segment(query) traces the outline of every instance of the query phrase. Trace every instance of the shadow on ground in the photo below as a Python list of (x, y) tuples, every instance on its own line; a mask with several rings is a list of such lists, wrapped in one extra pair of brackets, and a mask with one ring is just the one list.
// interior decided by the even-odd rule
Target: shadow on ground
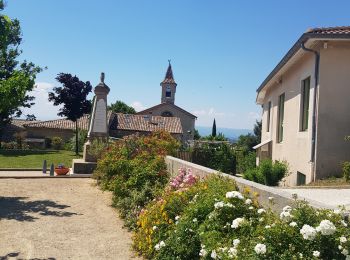
[[(11, 253), (6, 254), (8, 255), (0, 256), (0, 260), (9, 260), (14, 258), (15, 256), (16, 258), (16, 260), (25, 260), (22, 258), (18, 258), (20, 253), (18, 252), (15, 252)], [(50, 257), (48, 258), (31, 258), (27, 260), (54, 260), (57, 258)]]
[(4, 219), (22, 221), (35, 221), (38, 217), (30, 215), (34, 213), (38, 214), (42, 216), (65, 217), (70, 217), (74, 215), (82, 215), (77, 213), (66, 211), (63, 210), (71, 206), (56, 203), (56, 202), (49, 200), (41, 200), (29, 201), (27, 197), (0, 197), (0, 220)]

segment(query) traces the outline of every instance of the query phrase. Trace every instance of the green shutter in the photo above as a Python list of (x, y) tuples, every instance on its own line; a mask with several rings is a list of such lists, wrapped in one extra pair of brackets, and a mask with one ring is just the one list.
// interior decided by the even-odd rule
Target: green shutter
[(284, 107), (285, 97), (285, 93), (283, 93), (283, 94), (279, 96), (278, 117), (278, 142), (282, 142), (283, 140), (283, 132), (284, 114)]
[(301, 117), (302, 115), (301, 122), (301, 131), (304, 131), (308, 129), (309, 108), (310, 89), (310, 77), (304, 80), (303, 79), (302, 90), (302, 107)]

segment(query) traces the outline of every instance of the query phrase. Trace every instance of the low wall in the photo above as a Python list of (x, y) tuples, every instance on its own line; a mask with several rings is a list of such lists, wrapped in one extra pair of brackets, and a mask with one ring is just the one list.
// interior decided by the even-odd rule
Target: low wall
[[(251, 194), (257, 193), (259, 203), (265, 207), (271, 207), (275, 212), (280, 212), (285, 205), (291, 205), (294, 201), (290, 194), (278, 188), (272, 187), (267, 186), (234, 176), (223, 173), (219, 173), (218, 171), (199, 165), (176, 158), (171, 156), (166, 156), (165, 160), (167, 167), (168, 172), (173, 176), (175, 176), (180, 168), (190, 168), (193, 174), (198, 176), (201, 178), (211, 174), (216, 174), (230, 178), (235, 180), (236, 183), (241, 192), (246, 188), (250, 189)], [(311, 206), (318, 208), (333, 208), (328, 205), (315, 201), (307, 199)], [(269, 197), (274, 197), (274, 205), (269, 204)], [(303, 200), (305, 198), (298, 197), (299, 200)]]

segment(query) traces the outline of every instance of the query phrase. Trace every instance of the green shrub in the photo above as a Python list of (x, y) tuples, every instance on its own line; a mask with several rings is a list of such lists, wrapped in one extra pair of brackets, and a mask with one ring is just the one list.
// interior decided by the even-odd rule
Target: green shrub
[(243, 174), (244, 173), (249, 170), (252, 169), (256, 168), (256, 153), (254, 152), (249, 152), (245, 153), (244, 151), (236, 151), (236, 162), (237, 160), (236, 166), (237, 164), (236, 169), (237, 173)]
[(342, 166), (343, 176), (346, 182), (347, 180), (347, 183), (350, 179), (350, 162), (348, 161), (344, 161), (346, 162), (343, 162)]
[(164, 159), (167, 154), (173, 155), (179, 147), (179, 143), (167, 132), (156, 132), (148, 136), (142, 136), (134, 135), (126, 137), (119, 141), (109, 146), (103, 156), (98, 162), (96, 171), (94, 172), (94, 176), (102, 188), (113, 191), (113, 205), (118, 208), (122, 218), (124, 218), (127, 226), (133, 230), (136, 226), (136, 219), (142, 208), (159, 194), (168, 181), (168, 176)]
[[(225, 196), (226, 192), (237, 190), (234, 180), (213, 175), (189, 189), (182, 192), (189, 195), (182, 195), (189, 198), (189, 200), (177, 214), (178, 218), (171, 219), (178, 224), (174, 225), (168, 225), (169, 229), (163, 231), (164, 233), (159, 237), (163, 237), (165, 245), (161, 250), (157, 251), (153, 249), (154, 254), (153, 259), (198, 259), (201, 246), (202, 237), (201, 233), (207, 230), (201, 228), (206, 221), (214, 217), (212, 213), (215, 208), (215, 203)], [(228, 208), (227, 212), (237, 212), (232, 208)], [(157, 239), (154, 244), (161, 242)]]
[(54, 149), (59, 150), (61, 149), (63, 145), (63, 141), (62, 138), (58, 137), (52, 137), (51, 141), (51, 145)]
[(97, 160), (101, 159), (104, 153), (107, 149), (109, 144), (108, 141), (99, 138), (95, 138), (91, 143), (90, 149), (89, 152), (93, 157)]
[(212, 176), (187, 189), (178, 191), (165, 191), (157, 201), (151, 202), (140, 215), (138, 222), (138, 231), (134, 237), (135, 247), (149, 259), (263, 259), (348, 259), (350, 247), (350, 232), (348, 220), (344, 218), (345, 214), (344, 209), (331, 210), (315, 209), (303, 201), (296, 201), (290, 206), (285, 206), (280, 214), (276, 214), (269, 209), (264, 209), (260, 207), (256, 200), (249, 198), (249, 193), (244, 195), (237, 191), (233, 180)]
[[(78, 151), (81, 152), (83, 151), (83, 148), (85, 143), (87, 139), (87, 131), (85, 130), (79, 130), (78, 141)], [(75, 152), (76, 140), (75, 142), (76, 136), (74, 135), (65, 146), (65, 149), (68, 150)]]
[(282, 162), (276, 161), (273, 164), (272, 161), (267, 159), (268, 160), (262, 160), (257, 168), (249, 169), (244, 173), (244, 178), (245, 178), (252, 181), (271, 186), (277, 186), (280, 180), (281, 180), (286, 176), (287, 172), (288, 169), (286, 164)]
[(226, 173), (231, 174), (235, 174), (236, 170), (236, 164), (235, 155), (229, 144), (225, 143), (207, 143), (200, 146), (194, 147), (192, 153), (192, 162), (210, 168)]

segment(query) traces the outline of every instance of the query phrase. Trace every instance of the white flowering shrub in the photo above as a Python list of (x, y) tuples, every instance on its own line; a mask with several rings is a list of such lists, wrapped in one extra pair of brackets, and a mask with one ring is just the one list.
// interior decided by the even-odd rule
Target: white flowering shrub
[[(152, 252), (148, 257), (155, 259), (275, 259), (345, 259), (350, 260), (350, 228), (349, 223), (342, 209), (331, 211), (311, 208), (306, 202), (295, 201), (293, 205), (287, 205), (278, 214), (267, 208), (262, 208), (255, 199), (246, 192), (242, 194), (235, 188), (235, 183), (231, 180), (219, 177), (210, 177), (190, 189), (181, 191), (181, 196), (192, 198), (188, 203), (177, 211), (171, 210), (167, 216), (171, 216), (171, 224), (157, 224), (157, 218), (154, 223), (149, 223), (152, 242)], [(268, 200), (273, 204), (273, 199)]]

